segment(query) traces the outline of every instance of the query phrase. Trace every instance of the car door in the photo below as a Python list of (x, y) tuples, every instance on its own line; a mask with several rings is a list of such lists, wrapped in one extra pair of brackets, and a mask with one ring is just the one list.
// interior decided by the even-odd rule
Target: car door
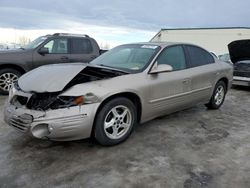
[(203, 49), (199, 47), (191, 45), (185, 45), (185, 50), (187, 54), (189, 63), (191, 67), (189, 68), (192, 72), (191, 76), (192, 82), (191, 80), (192, 86), (191, 84), (192, 98), (194, 99), (194, 103), (202, 102), (206, 102), (210, 99), (214, 84), (220, 74), (219, 69), (220, 69), (218, 63), (215, 63), (215, 59), (214, 58), (210, 53)]
[[(45, 44), (41, 46), (34, 52), (33, 57), (33, 62), (34, 68), (40, 66), (49, 64), (62, 63), (66, 63), (70, 62), (69, 43), (68, 38), (61, 37), (59, 38), (55, 38), (50, 40)], [(41, 48), (46, 48), (48, 49), (48, 53), (42, 54), (38, 53)]]
[(163, 50), (157, 58), (154, 66), (162, 64), (167, 64), (173, 66), (173, 71), (169, 72), (163, 72), (155, 74), (150, 74), (149, 72), (148, 78), (148, 82), (151, 86), (149, 101), (149, 107), (152, 109), (150, 110), (152, 114), (148, 114), (148, 116), (158, 116), (158, 115), (176, 111), (184, 108), (189, 106), (190, 102), (191, 80), (191, 76), (189, 71), (187, 68), (188, 66), (186, 62), (186, 59), (182, 45), (178, 45), (169, 47)]
[(85, 38), (73, 37), (70, 39), (71, 43), (71, 62), (82, 62), (87, 63), (91, 61), (97, 57), (97, 55), (98, 54), (94, 53), (94, 49), (92, 44), (90, 40), (91, 39)]

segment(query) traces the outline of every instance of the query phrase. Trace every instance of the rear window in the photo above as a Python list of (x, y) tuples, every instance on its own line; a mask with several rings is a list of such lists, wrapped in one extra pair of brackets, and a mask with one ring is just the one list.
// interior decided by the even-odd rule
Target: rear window
[(88, 54), (92, 53), (93, 49), (91, 43), (89, 39), (79, 38), (73, 38), (72, 41), (72, 52), (70, 53), (75, 54)]
[(209, 64), (214, 63), (214, 59), (212, 55), (208, 52), (201, 48), (194, 46), (186, 46), (187, 50), (189, 54), (191, 66), (193, 67)]

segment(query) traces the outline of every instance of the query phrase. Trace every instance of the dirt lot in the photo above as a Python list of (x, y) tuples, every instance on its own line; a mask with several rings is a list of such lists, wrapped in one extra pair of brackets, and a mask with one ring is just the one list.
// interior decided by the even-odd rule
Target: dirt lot
[[(250, 89), (244, 88), (235, 88), (230, 91), (222, 108), (216, 111), (208, 110), (202, 105), (154, 120), (137, 127), (132, 135), (125, 143), (112, 147), (103, 147), (90, 140), (85, 140), (70, 142), (52, 142), (35, 139), (20, 133), (5, 124), (1, 114), (0, 137), (0, 187), (91, 187), (139, 187), (175, 187), (193, 188), (200, 187), (222, 187), (229, 188), (250, 187)], [(0, 96), (1, 112), (6, 97)]]

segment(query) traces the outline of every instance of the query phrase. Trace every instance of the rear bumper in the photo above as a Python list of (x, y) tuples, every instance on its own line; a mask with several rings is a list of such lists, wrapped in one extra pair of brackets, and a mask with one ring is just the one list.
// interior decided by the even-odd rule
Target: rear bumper
[(248, 86), (250, 86), (250, 78), (249, 77), (245, 77), (235, 76), (233, 78), (233, 83), (231, 84), (235, 85)]
[(5, 106), (4, 113), (4, 119), (7, 124), (24, 133), (29, 134), (37, 138), (46, 139), (56, 140), (60, 141), (73, 140), (81, 139), (90, 137), (94, 120), (95, 114), (99, 103), (90, 104), (86, 105), (72, 107), (54, 110), (42, 111), (31, 110), (23, 108), (17, 108), (13, 105), (7, 102)]

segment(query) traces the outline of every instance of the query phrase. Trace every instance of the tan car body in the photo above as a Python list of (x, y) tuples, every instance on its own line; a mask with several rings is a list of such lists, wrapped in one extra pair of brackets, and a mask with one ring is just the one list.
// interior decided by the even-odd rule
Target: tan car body
[[(233, 69), (231, 65), (214, 58), (214, 63), (182, 70), (165, 72), (153, 73), (153, 70), (157, 70), (156, 59), (163, 49), (167, 47), (181, 44), (173, 43), (144, 43), (147, 44), (161, 46), (161, 49), (143, 72), (132, 74), (128, 74), (112, 78), (75, 85), (67, 90), (61, 93), (60, 96), (79, 96), (88, 93), (93, 93), (98, 99), (95, 103), (79, 106), (72, 107), (65, 109), (49, 110), (45, 113), (33, 110), (22, 108), (15, 109), (8, 101), (5, 108), (5, 121), (9, 124), (13, 126), (12, 121), (13, 116), (19, 117), (23, 114), (30, 114), (34, 117), (34, 121), (28, 127), (33, 136), (40, 138), (48, 138), (54, 140), (72, 140), (90, 137), (94, 123), (95, 117), (102, 105), (105, 105), (105, 101), (109, 100), (117, 96), (122, 96), (127, 97), (133, 101), (136, 105), (138, 113), (138, 119), (141, 124), (160, 116), (188, 108), (200, 103), (204, 104), (208, 103), (213, 93), (216, 83), (220, 80), (224, 80), (228, 89), (231, 86)], [(48, 135), (36, 134), (35, 127), (45, 123), (50, 125), (50, 130)], [(74, 120), (72, 117), (80, 117)], [(18, 93), (23, 91), (13, 91)], [(71, 123), (68, 123), (70, 118)], [(64, 120), (63, 118), (69, 118)], [(12, 93), (11, 95), (16, 95)]]
[[(83, 90), (94, 93), (100, 98), (100, 103), (101, 103), (110, 97), (124, 93), (132, 93), (140, 99), (141, 109), (140, 123), (143, 123), (156, 117), (183, 109), (191, 107), (199, 103), (203, 104), (208, 103), (212, 95), (216, 83), (221, 79), (227, 80), (227, 84), (228, 90), (231, 86), (232, 80), (232, 66), (217, 59), (216, 58), (214, 63), (178, 71), (167, 72), (163, 72), (156, 74), (152, 74), (150, 73), (157, 57), (161, 53), (161, 49), (147, 68), (143, 72), (135, 74), (130, 74), (113, 78), (108, 80), (104, 80), (77, 85), (71, 88), (69, 92), (63, 93), (66, 95), (81, 95)], [(161, 44), (163, 50), (165, 47), (175, 45), (175, 43), (168, 43), (166, 44)], [(157, 43), (149, 43), (153, 45), (160, 45)]]

